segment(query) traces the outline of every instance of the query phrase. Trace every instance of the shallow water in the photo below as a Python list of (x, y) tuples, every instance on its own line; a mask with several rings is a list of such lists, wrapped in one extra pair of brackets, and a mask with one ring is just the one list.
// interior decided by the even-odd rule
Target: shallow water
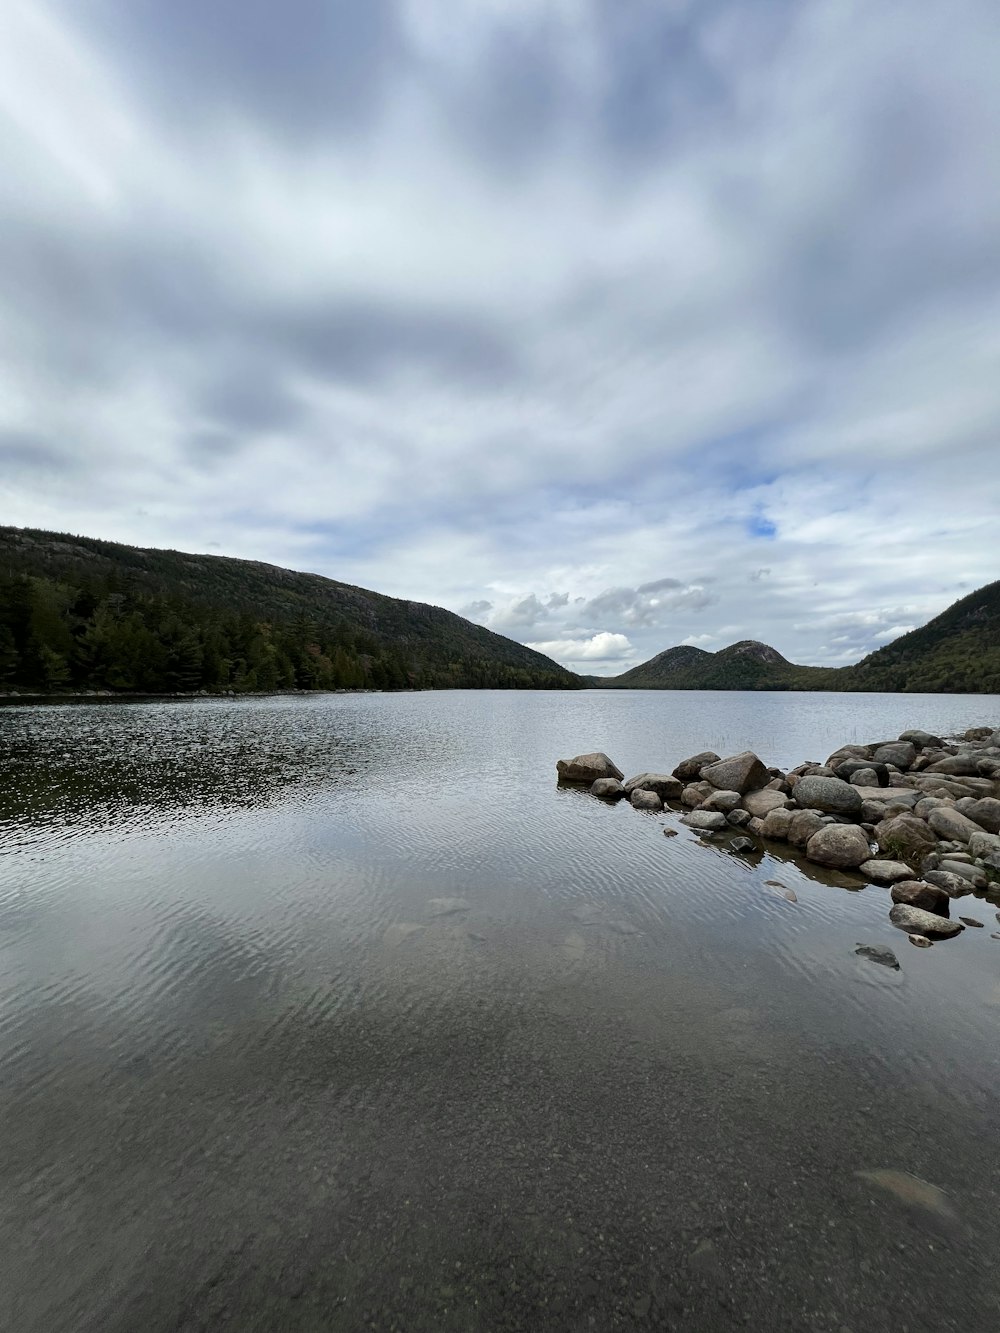
[[(0, 709), (0, 1092), (2, 1151), (0, 1327), (19, 1330), (250, 1329), (993, 1329), (1000, 1325), (1000, 1191), (996, 1178), (1000, 945), (994, 905), (968, 898), (962, 908), (988, 926), (922, 951), (888, 924), (888, 892), (833, 873), (821, 877), (780, 854), (745, 860), (701, 843), (670, 814), (648, 816), (555, 787), (555, 759), (604, 748), (626, 772), (667, 768), (692, 751), (756, 749), (770, 764), (823, 758), (841, 742), (889, 738), (909, 725), (945, 732), (1000, 720), (1000, 697), (936, 696), (462, 692), (16, 707)], [(858, 942), (894, 948), (898, 973), (855, 955)]]

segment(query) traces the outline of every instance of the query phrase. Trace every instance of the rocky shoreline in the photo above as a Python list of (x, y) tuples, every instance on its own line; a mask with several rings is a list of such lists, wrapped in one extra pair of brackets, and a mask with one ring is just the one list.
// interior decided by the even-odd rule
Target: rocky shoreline
[[(595, 752), (556, 762), (559, 785), (583, 787), (601, 801), (628, 801), (636, 809), (652, 812), (673, 808), (685, 809), (681, 821), (705, 839), (724, 840), (732, 851), (747, 854), (763, 851), (768, 843), (785, 843), (816, 865), (859, 875), (862, 880), (891, 888), (890, 921), (921, 948), (985, 924), (974, 917), (952, 917), (952, 903), (970, 895), (1000, 904), (1000, 729), (980, 727), (946, 740), (921, 730), (907, 730), (894, 740), (841, 746), (822, 764), (808, 761), (787, 772), (768, 766), (752, 751), (724, 758), (708, 750), (683, 760), (669, 773), (644, 772), (627, 780), (607, 754)], [(878, 961), (898, 966), (890, 950)]]

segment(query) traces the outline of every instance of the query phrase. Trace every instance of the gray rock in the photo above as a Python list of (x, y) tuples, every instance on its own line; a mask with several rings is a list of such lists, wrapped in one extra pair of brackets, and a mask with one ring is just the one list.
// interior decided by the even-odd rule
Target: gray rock
[(937, 868), (922, 870), (922, 879), (928, 883), (940, 888), (952, 899), (960, 898), (969, 894), (973, 891), (973, 886), (969, 880), (962, 876), (947, 872)]
[(810, 838), (820, 829), (824, 827), (824, 821), (818, 813), (812, 810), (799, 810), (794, 812), (788, 831), (788, 841), (795, 846), (802, 848), (806, 846)]
[(703, 768), (719, 760), (720, 756), (714, 752), (706, 751), (690, 757), (680, 762), (673, 771), (673, 776), (685, 783), (697, 778)]
[(917, 748), (921, 750), (930, 746), (941, 747), (941, 739), (932, 734), (920, 729), (913, 729), (901, 733), (898, 739), (902, 741), (909, 741)]
[(895, 903), (890, 911), (890, 921), (900, 929), (927, 937), (950, 937), (962, 932), (964, 928), (960, 923), (928, 912), (908, 904)]
[(702, 781), (693, 783), (683, 788), (680, 799), (683, 804), (693, 808), (698, 806), (712, 794), (713, 788), (710, 783)]
[(909, 943), (917, 947), (926, 948), (932, 947), (932, 941), (925, 936), (917, 934), (908, 934)]
[(925, 855), (936, 846), (937, 838), (924, 821), (912, 815), (897, 815), (876, 825), (875, 838), (880, 850), (895, 858), (914, 865), (920, 865)]
[(751, 816), (744, 828), (756, 837), (761, 837), (763, 833), (764, 820), (758, 817)]
[(919, 799), (914, 807), (914, 812), (917, 816), (926, 821), (932, 809), (944, 806), (950, 808), (954, 807), (954, 798), (946, 797), (924, 796)]
[(765, 818), (771, 810), (788, 808), (791, 799), (776, 790), (766, 789), (748, 793), (742, 800), (743, 805), (754, 817)]
[(806, 846), (806, 858), (816, 863), (839, 868), (857, 868), (872, 856), (867, 838), (857, 826), (849, 825), (831, 824), (820, 829), (810, 838)]
[[(851, 773), (847, 779), (850, 784), (859, 787), (888, 786), (888, 781), (879, 784), (878, 773), (872, 768), (861, 768)], [(843, 767), (842, 765), (840, 776), (843, 776)]]
[(964, 916), (960, 916), (958, 919), (967, 926), (974, 928), (983, 928), (985, 924), (977, 919)]
[(880, 965), (888, 967), (894, 970), (900, 970), (900, 965), (896, 956), (893, 951), (882, 946), (878, 946), (859, 944), (855, 949), (856, 954)]
[(662, 810), (663, 804), (661, 799), (656, 792), (640, 788), (634, 788), (630, 794), (629, 799), (634, 808), (642, 810), (657, 811)]
[(979, 825), (987, 832), (995, 835), (1000, 833), (1000, 800), (992, 797), (986, 797), (975, 800), (961, 812)]
[(739, 853), (750, 853), (757, 852), (759, 849), (756, 843), (751, 839), (747, 837), (737, 837), (729, 844), (732, 850)]
[(845, 761), (854, 759), (871, 760), (873, 751), (873, 747), (866, 745), (844, 745), (830, 755), (826, 762), (825, 766), (830, 769), (832, 775), (839, 764)]
[(624, 785), (625, 792), (630, 795), (633, 790), (637, 788), (655, 792), (664, 801), (672, 800), (676, 801), (680, 800), (682, 789), (682, 783), (673, 775), (646, 772), (635, 776), (627, 780)]
[(814, 809), (829, 813), (859, 818), (862, 810), (862, 797), (857, 789), (840, 779), (812, 776), (807, 776), (799, 779), (794, 788), (794, 799), (800, 807)]
[(728, 813), (727, 818), (727, 822), (734, 827), (743, 827), (750, 823), (753, 818), (748, 810), (738, 808)]
[(791, 791), (791, 785), (783, 775), (772, 779), (767, 785), (765, 789), (779, 792), (785, 795), (789, 795)]
[(895, 741), (882, 745), (876, 749), (872, 757), (877, 763), (890, 764), (904, 771), (912, 765), (917, 756), (916, 746), (910, 741)]
[(943, 917), (949, 917), (949, 895), (942, 889), (932, 884), (914, 880), (895, 883), (891, 889), (892, 902), (909, 905)]
[(748, 751), (709, 764), (701, 770), (701, 776), (715, 787), (722, 790), (734, 790), (742, 795), (765, 787), (770, 778), (766, 768), (758, 756)]
[(889, 785), (889, 772), (886, 766), (869, 760), (854, 759), (842, 761), (837, 767), (833, 775), (845, 781), (852, 781), (856, 773), (865, 772), (874, 775), (869, 781), (865, 782), (854, 781), (853, 785), (867, 785), (885, 787)]
[(557, 761), (557, 772), (559, 780), (565, 783), (590, 785), (599, 778), (610, 777), (622, 780), (623, 774), (605, 753), (599, 752), (577, 755), (574, 759)]
[(718, 831), (727, 827), (727, 817), (722, 812), (712, 811), (693, 810), (681, 818), (682, 823), (696, 830)]
[(923, 775), (939, 774), (962, 777), (967, 776), (972, 777), (977, 775), (980, 771), (978, 767), (979, 757), (974, 753), (949, 756), (929, 765)]
[(787, 840), (789, 832), (795, 812), (782, 808), (774, 808), (763, 817), (762, 836), (766, 838), (780, 840)]
[(892, 884), (903, 881), (913, 880), (914, 876), (912, 869), (901, 862), (877, 859), (872, 859), (862, 863), (859, 868), (861, 873), (866, 879), (879, 884)]
[(593, 783), (590, 789), (592, 795), (606, 800), (615, 801), (622, 799), (627, 793), (617, 778), (599, 778)]
[(940, 838), (954, 840), (966, 845), (973, 835), (983, 831), (977, 824), (954, 809), (941, 806), (930, 811), (927, 821), (928, 825)]
[(966, 879), (973, 889), (983, 890), (988, 886), (988, 880), (985, 874), (977, 867), (953, 860), (942, 860), (938, 873), (949, 874)]
[(699, 808), (711, 811), (720, 811), (727, 814), (739, 807), (742, 799), (739, 793), (728, 791), (714, 791), (701, 804)]
[(1000, 835), (986, 832), (973, 834), (968, 843), (968, 851), (976, 858), (981, 858), (993, 852), (1000, 851)]

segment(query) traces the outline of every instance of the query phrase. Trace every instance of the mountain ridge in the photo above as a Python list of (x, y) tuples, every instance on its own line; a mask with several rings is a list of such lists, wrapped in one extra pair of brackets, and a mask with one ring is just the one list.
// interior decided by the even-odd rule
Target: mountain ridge
[(441, 607), (389, 596), (314, 574), (234, 557), (138, 547), (68, 534), (0, 525), (0, 682), (3, 688), (108, 689), (116, 692), (243, 691), (291, 688), (580, 688), (582, 680), (546, 656)]
[(872, 692), (909, 692), (1000, 693), (1000, 580), (969, 593), (927, 623), (867, 655), (857, 663), (840, 667), (803, 666), (791, 662), (771, 646), (755, 640), (741, 640), (713, 653), (689, 644), (671, 647), (615, 677), (586, 677), (590, 688), (801, 690)]

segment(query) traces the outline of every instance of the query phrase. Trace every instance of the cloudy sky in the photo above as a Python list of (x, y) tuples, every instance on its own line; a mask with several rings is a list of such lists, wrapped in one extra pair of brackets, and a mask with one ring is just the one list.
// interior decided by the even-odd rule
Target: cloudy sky
[(1000, 13), (993, 0), (251, 0), (5, 0), (0, 13), (0, 522), (271, 561), (448, 607), (586, 671), (609, 674), (681, 641), (715, 649), (744, 636), (764, 639), (798, 662), (851, 662), (1000, 572)]

